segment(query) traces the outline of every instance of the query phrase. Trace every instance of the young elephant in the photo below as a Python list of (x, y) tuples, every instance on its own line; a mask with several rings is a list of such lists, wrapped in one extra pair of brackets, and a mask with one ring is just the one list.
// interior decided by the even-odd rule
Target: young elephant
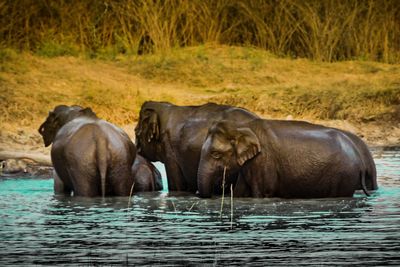
[(141, 156), (142, 155), (137, 154), (134, 162), (132, 166), (132, 173), (135, 178), (135, 184), (134, 186), (135, 192), (154, 191), (159, 191), (163, 189), (162, 180), (161, 174), (153, 164)]
[(238, 197), (273, 197), (296, 198), (345, 197), (351, 197), (357, 189), (361, 187), (367, 195), (365, 179), (367, 169), (357, 146), (349, 135), (339, 130), (309, 123), (297, 121), (281, 121), (256, 119), (250, 122), (242, 124), (226, 121), (221, 121), (215, 124), (210, 128), (202, 149), (198, 173), (198, 179), (199, 193), (201, 197), (210, 197), (215, 183), (220, 183), (225, 171), (229, 183), (229, 177), (233, 174), (240, 174), (233, 194)]
[(162, 161), (165, 165), (168, 182), (169, 191), (186, 191), (195, 193), (197, 190), (197, 172), (200, 156), (201, 148), (207, 134), (208, 128), (212, 125), (213, 121), (224, 119), (231, 119), (240, 122), (245, 122), (258, 117), (245, 109), (235, 107), (210, 103), (198, 106), (178, 106), (165, 102), (156, 102), (150, 101), (145, 103), (141, 106), (139, 121), (135, 129), (136, 139), (136, 143), (139, 154), (152, 161)]
[[(136, 148), (128, 136), (124, 131), (112, 124), (98, 118), (90, 108), (83, 108), (79, 106), (70, 106), (60, 105), (50, 112), (46, 120), (39, 128), (39, 133), (43, 136), (44, 144), (48, 147), (52, 142), (51, 157), (56, 174), (54, 188), (56, 193), (63, 193), (69, 195), (73, 192), (75, 196), (86, 196), (90, 197), (99, 196), (129, 196), (135, 178), (131, 170), (136, 154)], [(141, 187), (139, 183), (134, 186), (134, 191), (139, 191)]]

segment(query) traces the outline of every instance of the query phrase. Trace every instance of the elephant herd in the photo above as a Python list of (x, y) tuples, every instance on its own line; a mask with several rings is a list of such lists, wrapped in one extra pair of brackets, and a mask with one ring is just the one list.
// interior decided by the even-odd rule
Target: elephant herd
[(39, 129), (46, 147), (52, 144), (51, 157), (55, 172), (54, 189), (56, 194), (92, 197), (99, 196), (128, 196), (135, 192), (162, 190), (161, 175), (151, 162), (160, 161), (165, 165), (169, 191), (187, 191), (205, 198), (220, 194), (224, 188), (232, 185), (234, 197), (272, 197), (295, 198), (350, 197), (357, 190), (363, 190), (368, 196), (368, 190), (377, 190), (376, 169), (372, 156), (366, 144), (353, 133), (300, 121), (265, 120), (245, 109), (212, 103), (196, 106), (179, 106), (165, 102), (148, 101), (142, 105), (135, 131), (136, 139), (134, 144), (125, 132), (109, 122), (99, 119), (91, 109), (78, 106), (57, 106), (48, 116)]

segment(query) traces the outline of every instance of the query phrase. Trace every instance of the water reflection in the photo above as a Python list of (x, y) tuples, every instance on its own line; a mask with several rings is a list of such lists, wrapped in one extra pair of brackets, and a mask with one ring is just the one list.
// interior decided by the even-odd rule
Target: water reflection
[(52, 180), (15, 179), (0, 180), (0, 265), (48, 265), (79, 266), (115, 265), (119, 266), (154, 265), (170, 266), (183, 265), (195, 266), (204, 264), (208, 266), (235, 265), (249, 264), (262, 266), (269, 265), (348, 265), (355, 264), (364, 265), (398, 264), (397, 257), (400, 250), (400, 150), (388, 150), (380, 148), (373, 150), (378, 169), (380, 189), (367, 199), (360, 191), (354, 198), (298, 200), (270, 199), (234, 199), (232, 213), (230, 199), (226, 197), (223, 210), (220, 214), (221, 199), (201, 199), (191, 195), (170, 195), (166, 192), (156, 193), (144, 193), (134, 196), (130, 201), (127, 197), (105, 198), (81, 198), (54, 196), (52, 192)]

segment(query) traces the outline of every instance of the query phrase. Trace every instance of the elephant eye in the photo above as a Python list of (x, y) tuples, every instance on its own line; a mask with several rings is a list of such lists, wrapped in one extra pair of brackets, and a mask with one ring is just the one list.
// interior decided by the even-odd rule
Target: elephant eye
[(222, 153), (221, 153), (217, 151), (213, 151), (212, 153), (211, 151), (211, 156), (215, 159), (220, 159), (222, 157)]

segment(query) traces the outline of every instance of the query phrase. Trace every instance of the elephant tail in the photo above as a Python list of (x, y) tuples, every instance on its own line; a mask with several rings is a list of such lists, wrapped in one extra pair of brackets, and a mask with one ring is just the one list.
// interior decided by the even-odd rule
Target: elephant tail
[(360, 174), (360, 180), (363, 192), (364, 192), (366, 196), (370, 196), (370, 194), (367, 190), (365, 179), (366, 179), (366, 173), (365, 171), (361, 171)]
[(101, 182), (101, 193), (103, 198), (105, 197), (106, 191), (106, 185), (107, 165), (107, 148), (106, 139), (101, 137), (99, 139), (98, 137), (96, 141), (97, 145), (97, 158), (98, 168), (100, 176)]

